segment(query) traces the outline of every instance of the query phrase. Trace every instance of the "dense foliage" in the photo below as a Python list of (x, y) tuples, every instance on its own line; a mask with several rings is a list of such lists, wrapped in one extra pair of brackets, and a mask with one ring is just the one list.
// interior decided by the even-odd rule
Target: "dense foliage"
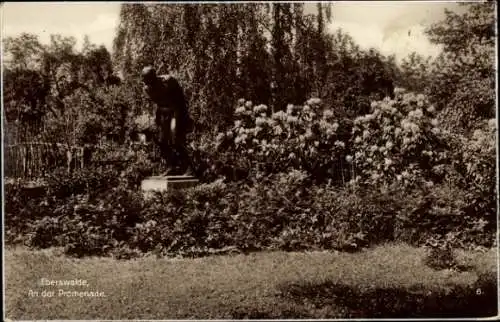
[(232, 124), (235, 101), (242, 97), (257, 104), (264, 104), (276, 110), (285, 110), (288, 104), (301, 104), (311, 96), (332, 100), (346, 106), (347, 113), (359, 113), (358, 101), (367, 105), (367, 97), (373, 93), (383, 93), (387, 90), (391, 75), (389, 66), (390, 61), (375, 51), (364, 52), (357, 47), (349, 36), (342, 32), (332, 35), (326, 32), (325, 24), (330, 18), (329, 4), (306, 4), (296, 3), (256, 4), (224, 4), (172, 6), (157, 4), (123, 4), (120, 14), (120, 23), (114, 45), (115, 67), (127, 78), (136, 78), (144, 64), (152, 64), (158, 67), (160, 73), (175, 72), (188, 93), (191, 111), (200, 129), (217, 128), (221, 130)]
[(337, 176), (342, 178), (342, 172), (337, 169), (345, 155), (346, 145), (344, 141), (348, 139), (347, 125), (339, 118), (334, 116), (331, 110), (324, 106), (319, 99), (309, 99), (305, 105), (288, 105), (286, 111), (281, 111), (270, 113), (266, 105), (255, 105), (250, 101), (241, 99), (236, 107), (234, 125), (225, 132), (219, 133), (211, 147), (203, 147), (206, 151), (211, 150), (218, 154), (225, 154), (229, 153), (238, 156), (234, 166), (250, 168), (253, 176), (265, 176), (274, 173), (286, 172), (294, 169), (304, 171), (313, 176), (316, 180), (328, 179)]
[[(23, 242), (33, 247), (64, 246), (67, 254), (75, 256), (96, 255), (132, 256), (148, 252), (172, 256), (201, 256), (230, 250), (240, 252), (263, 250), (333, 249), (351, 251), (385, 241), (402, 240), (418, 246), (447, 240), (450, 245), (464, 247), (476, 246), (491, 247), (496, 227), (484, 217), (467, 215), (468, 207), (463, 190), (452, 189), (444, 185), (410, 194), (396, 188), (385, 191), (378, 191), (371, 188), (339, 189), (329, 186), (312, 185), (309, 176), (299, 171), (275, 175), (250, 184), (226, 183), (219, 180), (209, 184), (203, 184), (183, 192), (163, 193), (144, 199), (141, 193), (129, 188), (126, 178), (110, 170), (96, 174), (86, 173), (85, 178), (80, 179), (73, 177), (51, 182), (48, 191), (34, 195), (33, 190), (19, 185), (7, 185), (6, 241), (10, 243)], [(114, 181), (114, 188), (106, 188), (106, 183)]]
[[(47, 175), (41, 188), (27, 186), (22, 180), (5, 185), (7, 243), (25, 242), (33, 247), (65, 246), (68, 254), (81, 256), (93, 254), (123, 256), (149, 252), (167, 255), (200, 255), (232, 249), (247, 251), (267, 249), (331, 249), (354, 250), (380, 242), (398, 240), (440, 249), (494, 245), (497, 212), (496, 149), (497, 124), (493, 117), (494, 100), (493, 13), (491, 4), (467, 4), (462, 14), (447, 12), (446, 20), (429, 28), (431, 39), (445, 47), (436, 60), (413, 54), (400, 64), (374, 50), (362, 51), (344, 32), (328, 33), (324, 25), (329, 18), (329, 6), (317, 5), (314, 14), (306, 14), (308, 4), (227, 4), (170, 6), (155, 4), (123, 4), (113, 54), (87, 42), (81, 51), (75, 50), (75, 39), (54, 36), (50, 45), (41, 45), (35, 36), (25, 35), (5, 40), (5, 49), (10, 58), (4, 73), (4, 107), (8, 143), (36, 140), (86, 147), (88, 152), (83, 170), (60, 169)], [(161, 72), (175, 72), (185, 89), (196, 126), (189, 139), (190, 151), (202, 184), (195, 188), (144, 198), (139, 189), (142, 178), (157, 173), (161, 166), (151, 140), (155, 133), (154, 108), (142, 92), (137, 73), (146, 64), (154, 64)], [(113, 73), (123, 74), (121, 82)]]
[(412, 77), (405, 82), (408, 89), (421, 91), (429, 95), (432, 102), (440, 113), (440, 117), (443, 127), (454, 132), (471, 134), (482, 121), (495, 116), (495, 45), (496, 35), (495, 2), (490, 2), (460, 4), (457, 11), (445, 10), (446, 17), (441, 21), (429, 27), (427, 33), (432, 42), (442, 46), (443, 50), (436, 59), (431, 60), (425, 57), (414, 55), (408, 58), (403, 78)]

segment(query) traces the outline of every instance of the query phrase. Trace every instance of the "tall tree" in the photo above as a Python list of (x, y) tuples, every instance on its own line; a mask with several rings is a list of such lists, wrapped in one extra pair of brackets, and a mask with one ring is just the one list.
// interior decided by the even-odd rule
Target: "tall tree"
[(398, 79), (398, 85), (410, 91), (421, 93), (426, 93), (429, 84), (430, 76), (431, 61), (431, 57), (424, 57), (423, 55), (413, 52), (403, 59), (401, 63), (400, 69), (401, 73)]
[[(133, 72), (141, 69), (145, 63), (154, 64), (160, 73), (174, 72), (180, 80), (190, 101), (190, 110), (199, 127), (223, 126), (229, 123), (235, 101), (244, 87), (257, 87), (259, 94), (263, 94), (262, 100), (267, 100), (266, 95), (263, 91), (261, 77), (256, 77), (256, 86), (248, 82), (248, 74), (251, 70), (254, 77), (267, 65), (256, 62), (257, 57), (264, 53), (262, 40), (259, 36), (259, 5), (254, 4), (236, 5), (223, 4), (155, 5), (138, 5), (122, 4), (120, 23), (115, 41), (115, 55), (116, 63), (126, 78), (136, 78), (137, 72)], [(250, 31), (254, 31), (240, 38), (239, 33)], [(244, 72), (245, 84), (238, 78)], [(258, 68), (254, 70), (249, 66), (244, 66), (240, 64), (250, 64)], [(248, 20), (256, 23), (247, 24)], [(144, 53), (148, 59), (142, 58)]]
[(443, 46), (443, 50), (432, 66), (432, 78), (430, 82), (429, 93), (441, 112), (442, 122), (447, 128), (457, 132), (467, 133), (475, 128), (479, 121), (494, 117), (495, 113), (495, 12), (496, 2), (491, 2), (460, 4), (463, 10), (459, 13), (450, 11), (445, 12), (446, 18), (442, 21), (431, 26), (427, 31), (431, 41)]
[(238, 34), (237, 65), (237, 93), (238, 98), (246, 98), (258, 104), (269, 104), (271, 97), (270, 85), (271, 81), (271, 58), (270, 53), (266, 50), (268, 45), (267, 40), (264, 34), (264, 21), (266, 18), (265, 8), (261, 5), (249, 4), (244, 4), (242, 13), (245, 17), (240, 24)]
[(63, 118), (68, 108), (65, 99), (80, 89), (93, 93), (94, 87), (104, 85), (112, 73), (110, 54), (105, 47), (98, 48), (90, 43), (87, 39), (81, 52), (75, 50), (76, 39), (53, 34), (49, 44), (43, 46), (39, 41), (37, 35), (23, 34), (18, 37), (9, 37), (5, 39), (5, 55), (11, 59), (4, 65), (4, 105), (10, 133), (18, 133), (17, 141), (24, 141), (33, 139), (42, 134), (47, 118)]
[(137, 72), (147, 60), (156, 66), (160, 72), (175, 71), (189, 97), (191, 113), (201, 128), (228, 125), (232, 117), (232, 112), (236, 99), (245, 98), (257, 103), (265, 103), (282, 110), (288, 103), (302, 104), (314, 91), (318, 97), (323, 90), (326, 68), (327, 45), (324, 39), (326, 19), (330, 16), (328, 6), (318, 6), (319, 16), (304, 17), (303, 4), (192, 4), (180, 6), (160, 4), (123, 4), (120, 15), (120, 22), (114, 44), (115, 64), (127, 78), (137, 80)]

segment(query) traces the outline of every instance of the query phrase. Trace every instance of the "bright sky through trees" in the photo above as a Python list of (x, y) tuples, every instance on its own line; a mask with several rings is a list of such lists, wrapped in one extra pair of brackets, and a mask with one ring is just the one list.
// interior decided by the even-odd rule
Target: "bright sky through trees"
[[(391, 2), (387, 1), (367, 2), (345, 2), (334, 3), (333, 10), (333, 21), (328, 28), (333, 31), (340, 27), (350, 34), (362, 48), (376, 47), (384, 54), (396, 54), (397, 58), (401, 59), (414, 50), (423, 54), (434, 55), (439, 52), (439, 48), (430, 44), (423, 32), (425, 27), (443, 17), (445, 8), (453, 9), (458, 6), (455, 2)], [(77, 37), (80, 46), (84, 36), (88, 35), (92, 43), (103, 44), (111, 50), (115, 29), (118, 22), (118, 17), (120, 2), (92, 2), (68, 3), (62, 2), (56, 3), (44, 2), (18, 3), (12, 2), (2, 4), (2, 24), (3, 36), (16, 36), (23, 32), (38, 34), (42, 42), (48, 42), (51, 33)], [(315, 4), (311, 3), (309, 9), (314, 10)]]

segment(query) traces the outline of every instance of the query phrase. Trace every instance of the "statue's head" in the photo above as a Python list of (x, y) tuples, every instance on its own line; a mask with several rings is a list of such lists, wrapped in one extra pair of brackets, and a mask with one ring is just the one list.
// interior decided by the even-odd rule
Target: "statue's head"
[(156, 74), (156, 70), (151, 66), (148, 66), (144, 67), (141, 73), (142, 78), (143, 82), (147, 85), (151, 85), (155, 82), (157, 78)]

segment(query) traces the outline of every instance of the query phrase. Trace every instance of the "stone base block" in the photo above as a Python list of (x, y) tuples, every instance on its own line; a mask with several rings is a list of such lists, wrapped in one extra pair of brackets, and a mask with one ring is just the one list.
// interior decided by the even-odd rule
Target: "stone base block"
[(150, 193), (156, 191), (162, 192), (174, 189), (182, 189), (192, 187), (198, 184), (199, 180), (194, 177), (190, 176), (184, 176), (155, 176), (149, 177), (145, 179), (141, 182), (141, 187), (142, 191), (146, 193)]

